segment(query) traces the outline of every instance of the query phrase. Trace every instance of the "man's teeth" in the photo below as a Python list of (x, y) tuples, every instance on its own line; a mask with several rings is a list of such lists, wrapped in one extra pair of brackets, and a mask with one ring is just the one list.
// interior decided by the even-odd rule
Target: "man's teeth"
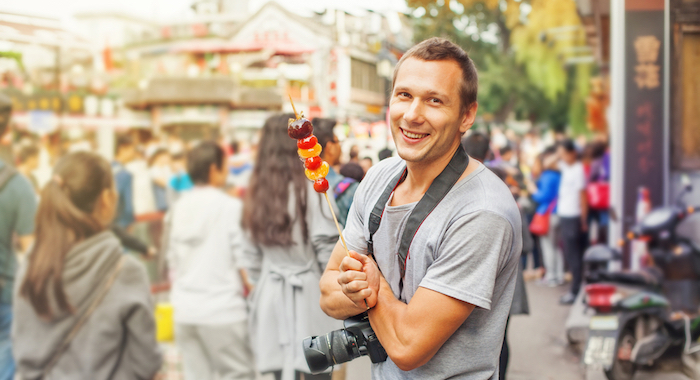
[(429, 134), (417, 134), (413, 133), (403, 130), (404, 135), (405, 135), (410, 138), (415, 139), (419, 139), (427, 136)]

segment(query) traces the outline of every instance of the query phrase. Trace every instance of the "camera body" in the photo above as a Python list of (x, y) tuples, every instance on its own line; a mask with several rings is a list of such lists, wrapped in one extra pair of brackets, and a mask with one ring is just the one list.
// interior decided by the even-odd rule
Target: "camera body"
[(303, 349), (306, 360), (312, 373), (319, 373), (334, 365), (349, 361), (361, 356), (369, 356), (372, 363), (384, 362), (387, 358), (386, 352), (380, 343), (369, 322), (367, 313), (363, 313), (344, 320), (344, 329), (336, 330), (321, 336), (306, 337), (303, 341)]

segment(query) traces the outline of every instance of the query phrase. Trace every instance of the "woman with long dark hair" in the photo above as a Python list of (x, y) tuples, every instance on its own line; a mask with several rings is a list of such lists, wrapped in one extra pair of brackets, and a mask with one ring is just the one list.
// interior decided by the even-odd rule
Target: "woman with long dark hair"
[(18, 269), (15, 293), (13, 337), (13, 348), (18, 373), (22, 379), (152, 379), (160, 369), (161, 359), (155, 337), (155, 328), (147, 274), (142, 265), (132, 257), (123, 254), (119, 241), (109, 229), (115, 215), (117, 196), (109, 163), (98, 155), (86, 152), (76, 152), (63, 157), (57, 164), (51, 181), (43, 188), (36, 218), (36, 241), (27, 259)]
[(291, 380), (303, 373), (305, 379), (330, 379), (330, 373), (312, 376), (304, 358), (300, 342), (307, 336), (322, 334), (341, 327), (340, 323), (325, 315), (319, 306), (320, 292), (318, 282), (339, 236), (323, 196), (314, 191), (312, 183), (304, 175), (303, 164), (298, 157), (296, 141), (287, 136), (287, 123), (292, 114), (271, 116), (264, 125), (256, 161), (243, 211), (243, 225), (249, 240), (245, 256), (245, 265), (249, 278), (254, 285), (250, 312), (251, 338), (258, 371), (262, 373), (273, 373), (277, 379)]

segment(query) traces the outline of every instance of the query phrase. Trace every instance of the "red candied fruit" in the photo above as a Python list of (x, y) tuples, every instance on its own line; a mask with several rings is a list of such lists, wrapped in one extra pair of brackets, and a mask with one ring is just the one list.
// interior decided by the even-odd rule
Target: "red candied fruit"
[(319, 193), (324, 193), (329, 189), (329, 185), (328, 181), (324, 178), (322, 178), (315, 181), (314, 182), (314, 190)]
[(306, 138), (312, 135), (313, 131), (313, 127), (311, 121), (305, 118), (301, 118), (292, 121), (288, 127), (288, 135), (292, 138), (298, 140)]
[(314, 147), (318, 142), (317, 138), (313, 135), (304, 138), (297, 141), (297, 145), (299, 149), (310, 149)]
[(318, 169), (321, 165), (323, 161), (319, 156), (316, 156), (308, 158), (305, 161), (305, 167), (310, 170), (314, 170)]

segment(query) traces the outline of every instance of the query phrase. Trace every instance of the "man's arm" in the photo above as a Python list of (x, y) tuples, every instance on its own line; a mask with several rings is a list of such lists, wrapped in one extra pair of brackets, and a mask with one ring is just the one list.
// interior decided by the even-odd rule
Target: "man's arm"
[[(357, 260), (348, 258), (343, 247), (341, 242), (338, 242), (333, 250), (329, 261), (320, 282), (321, 295), (320, 304), (323, 311), (328, 315), (336, 319), (344, 319), (361, 313), (367, 310), (363, 299), (369, 298), (372, 292), (368, 287), (367, 276), (362, 270), (362, 264)], [(376, 303), (376, 293), (373, 299)], [(339, 279), (342, 280), (343, 285), (340, 284)], [(341, 274), (341, 265), (344, 270)]]
[(370, 323), (390, 358), (402, 371), (410, 371), (427, 363), (437, 352), (447, 340), (464, 322), (476, 306), (420, 286), (409, 303), (405, 304), (395, 298), (393, 293), (385, 279), (381, 277), (377, 304), (369, 311)]
[(582, 228), (584, 232), (587, 231), (588, 221), (588, 208), (587, 193), (585, 189), (581, 191), (580, 199), (581, 211), (581, 222)]

